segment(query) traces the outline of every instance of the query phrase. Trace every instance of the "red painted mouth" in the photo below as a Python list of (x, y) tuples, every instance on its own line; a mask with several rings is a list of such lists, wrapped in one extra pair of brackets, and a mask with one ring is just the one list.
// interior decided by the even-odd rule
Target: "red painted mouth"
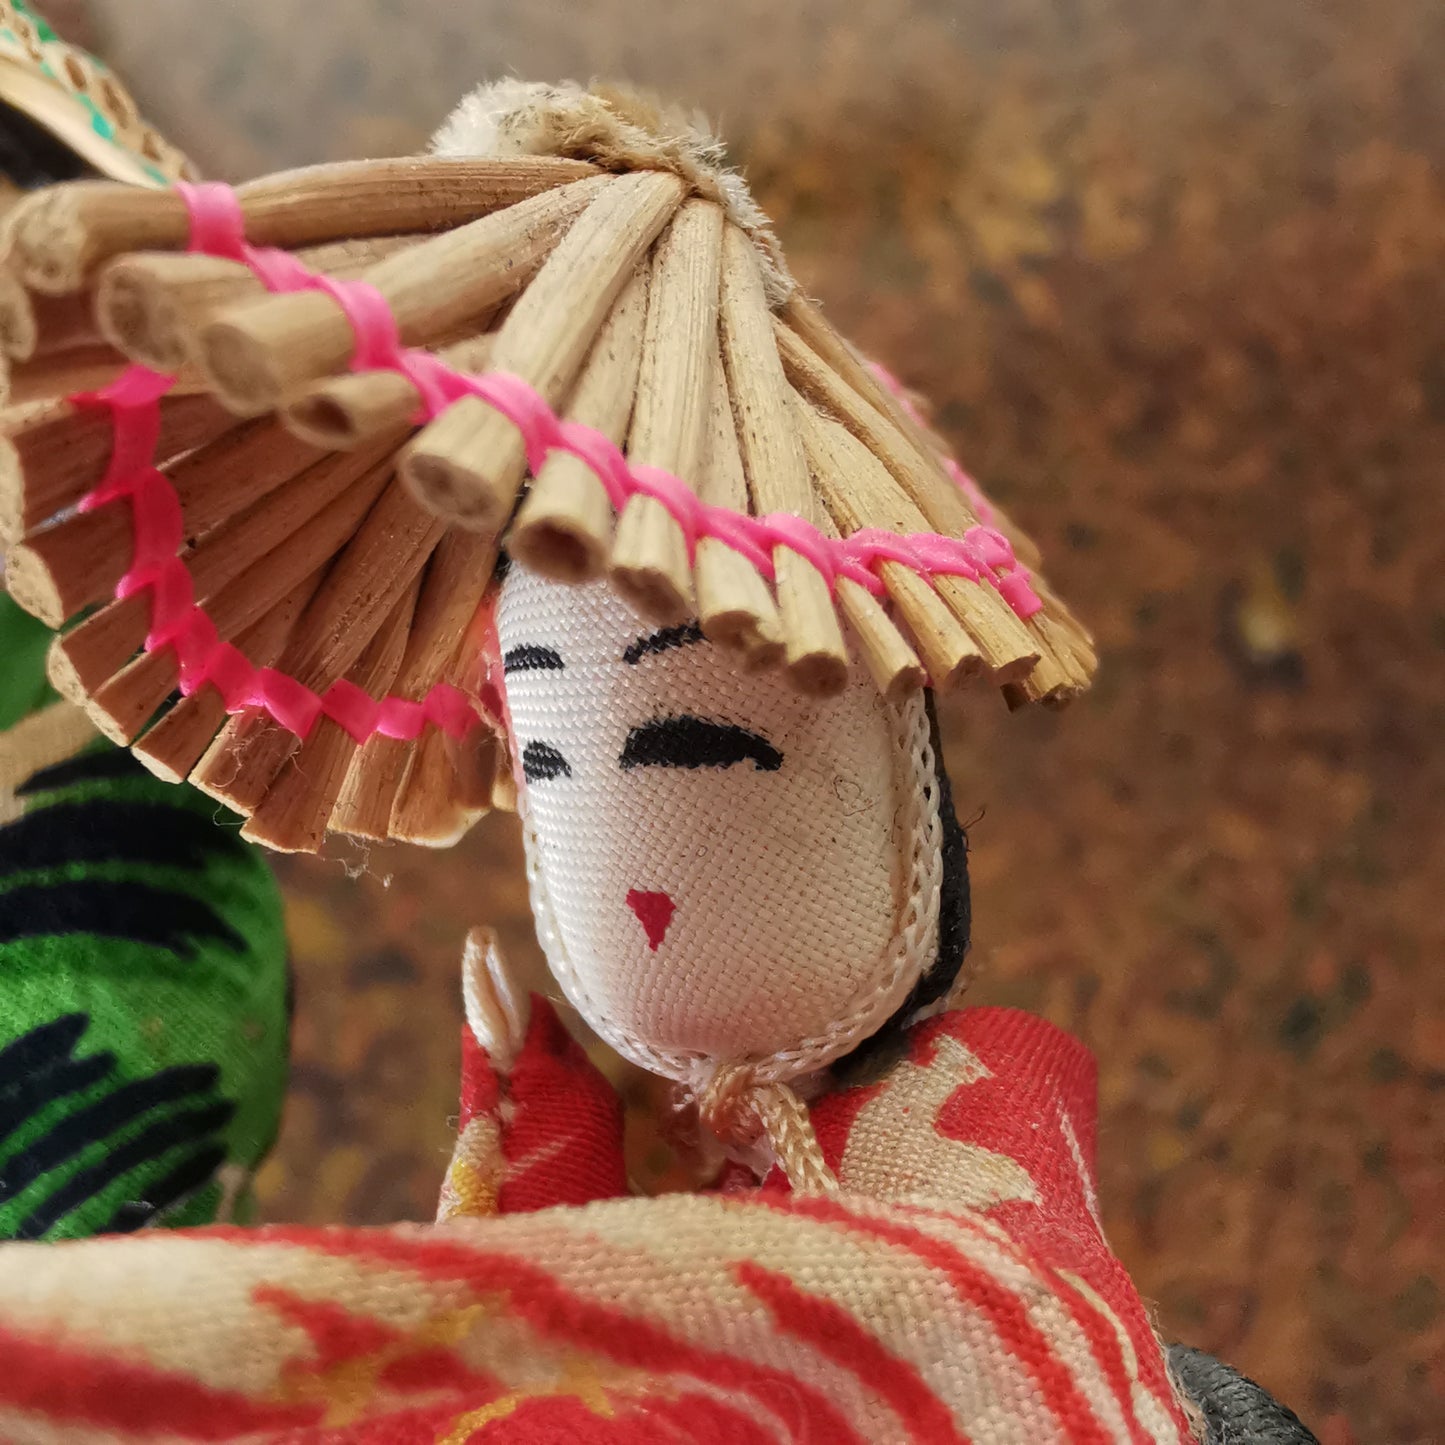
[(675, 912), (675, 903), (667, 892), (632, 889), (626, 894), (626, 901), (642, 925), (651, 950), (656, 951), (665, 936)]

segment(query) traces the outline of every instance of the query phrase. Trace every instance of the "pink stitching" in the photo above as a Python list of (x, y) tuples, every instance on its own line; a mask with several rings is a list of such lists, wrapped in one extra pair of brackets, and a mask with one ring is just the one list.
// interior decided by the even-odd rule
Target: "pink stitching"
[(187, 210), (190, 232), (187, 251), (227, 259), (245, 260), (246, 248), (243, 214), (239, 198), (231, 187), (221, 182), (186, 183), (177, 181), (173, 186)]
[[(614, 444), (593, 428), (560, 419), (543, 397), (522, 378), (500, 370), (472, 376), (453, 369), (427, 350), (402, 347), (391, 308), (373, 286), (314, 273), (284, 250), (254, 247), (245, 240), (243, 212), (234, 190), (220, 183), (175, 186), (190, 216), (189, 250), (245, 263), (271, 293), (320, 290), (340, 306), (357, 338), (350, 368), (395, 370), (415, 385), (421, 400), (414, 419), (420, 425), (466, 394), (482, 399), (520, 429), (534, 474), (558, 450), (576, 456), (595, 473), (619, 514), (633, 495), (651, 496), (667, 508), (683, 532), (691, 559), (700, 538), (713, 539), (739, 553), (766, 578), (774, 578), (773, 551), (782, 545), (806, 558), (834, 588), (844, 576), (880, 595), (879, 563), (893, 560), (926, 577), (953, 576), (991, 584), (1022, 619), (1032, 616), (1042, 604), (1006, 538), (993, 527), (994, 512), (971, 478), (950, 458), (944, 463), (981, 520), (960, 539), (865, 528), (844, 539), (828, 537), (803, 518), (781, 513), (756, 518), (702, 501), (689, 485), (662, 469), (629, 464)], [(143, 646), (147, 652), (170, 646), (176, 653), (181, 692), (187, 696), (208, 683), (216, 688), (230, 714), (257, 709), (304, 740), (320, 715), (331, 717), (360, 744), (375, 734), (414, 741), (429, 723), (458, 740), (484, 722), (485, 705), (446, 681), (434, 684), (421, 702), (395, 695), (378, 700), (343, 678), (320, 694), (273, 668), (254, 666), (233, 644), (221, 641), (208, 614), (194, 600), (191, 576), (180, 551), (185, 531), (174, 486), (153, 464), (162, 421), (159, 404), (174, 379), (134, 365), (103, 390), (70, 398), (78, 406), (105, 406), (112, 416), (112, 453), (101, 481), (79, 504), (83, 512), (122, 498), (131, 506), (134, 540), (131, 564), (115, 589), (117, 599), (149, 591), (152, 620)], [(874, 371), (916, 417), (913, 405), (894, 378), (878, 366)]]

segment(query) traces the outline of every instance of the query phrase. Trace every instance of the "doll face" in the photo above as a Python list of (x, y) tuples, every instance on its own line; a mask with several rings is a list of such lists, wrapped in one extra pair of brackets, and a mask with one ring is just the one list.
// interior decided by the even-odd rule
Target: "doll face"
[[(899, 947), (900, 915), (917, 896), (919, 803), (910, 706), (887, 708), (861, 673), (840, 699), (802, 699), (781, 676), (743, 674), (693, 626), (660, 630), (640, 620), (604, 583), (581, 588), (548, 583), (514, 566), (504, 585), (497, 616), (512, 744), (540, 935), (554, 971), (573, 1003), (614, 1047), (650, 1066), (684, 1078), (706, 1061), (760, 1060), (828, 1034), (840, 1018), (864, 1018), (853, 1034), (867, 1034), (897, 1006), (936, 947), (936, 897), (914, 948)], [(857, 1038), (840, 1038), (831, 1058)]]

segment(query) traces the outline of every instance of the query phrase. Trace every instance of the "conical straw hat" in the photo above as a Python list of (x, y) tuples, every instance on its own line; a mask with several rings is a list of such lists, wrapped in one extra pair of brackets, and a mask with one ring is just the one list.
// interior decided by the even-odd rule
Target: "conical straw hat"
[[(156, 192), (83, 181), (36, 193), (10, 213), (0, 295), (0, 343), (13, 358), (0, 502), (12, 594), (62, 633), (51, 651), (53, 682), (161, 775), (191, 780), (248, 817), (247, 834), (280, 849), (315, 849), (327, 831), (449, 842), (511, 782), (480, 668), (486, 599), (500, 552), (563, 582), (608, 577), (641, 613), (663, 625), (692, 618), (746, 667), (780, 667), (801, 693), (836, 693), (854, 657), (894, 699), (917, 687), (998, 686), (1010, 704), (1065, 702), (1088, 686), (1096, 661), (1087, 636), (1037, 575), (1035, 549), (977, 493), (894, 385), (864, 362), (794, 285), (766, 221), (712, 139), (690, 122), (631, 95), (509, 83), (474, 95), (442, 130), (435, 155), (314, 167), (230, 188), (180, 185)], [(100, 344), (78, 350), (59, 339), (65, 327), (99, 333)]]

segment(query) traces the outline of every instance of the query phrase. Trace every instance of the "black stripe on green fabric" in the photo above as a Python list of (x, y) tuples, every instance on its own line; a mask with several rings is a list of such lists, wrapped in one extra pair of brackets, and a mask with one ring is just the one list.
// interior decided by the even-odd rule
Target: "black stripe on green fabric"
[(16, 789), (17, 796), (26, 796), (41, 792), (52, 791), (79, 783), (121, 777), (149, 776), (147, 770), (125, 749), (110, 747), (82, 753), (35, 773)]
[(146, 1187), (146, 1199), (123, 1202), (103, 1227), (102, 1232), (117, 1233), (132, 1232), (143, 1227), (157, 1215), (207, 1183), (226, 1159), (226, 1151), (218, 1145), (208, 1145), (187, 1155), (172, 1170)]
[(18, 1084), (6, 1092), (0, 1106), (0, 1144), (41, 1109), (61, 1098), (80, 1092), (105, 1079), (116, 1067), (116, 1056), (108, 1051), (65, 1062)]
[(0, 944), (20, 938), (90, 934), (169, 949), (187, 958), (194, 958), (198, 941), (217, 941), (241, 954), (246, 941), (207, 902), (181, 892), (130, 881), (79, 879), (16, 887), (0, 894)]
[(30, 811), (0, 830), (0, 877), (19, 872), (35, 872), (75, 864), (129, 863), (200, 870), (216, 852), (238, 853), (246, 847), (236, 832), (218, 826), (203, 816), (158, 802), (100, 799), (81, 802), (63, 802)]
[(0, 1096), (30, 1078), (39, 1068), (52, 1066), (55, 1061), (68, 1059), (89, 1026), (90, 1020), (88, 1014), (76, 1012), (63, 1015), (37, 1027), (11, 1041), (0, 1053)]
[(176, 1065), (122, 1085), (109, 1094), (57, 1122), (49, 1132), (37, 1139), (0, 1167), (0, 1205), (19, 1194), (43, 1174), (55, 1168), (163, 1104), (172, 1104), (207, 1094), (218, 1083), (219, 1069), (213, 1064)]
[(181, 1145), (192, 1143), (226, 1126), (235, 1111), (235, 1105), (225, 1099), (205, 1107), (187, 1110), (163, 1118), (112, 1151), (94, 1165), (71, 1176), (20, 1223), (15, 1232), (15, 1239), (39, 1239), (71, 1212), (78, 1209), (135, 1168), (160, 1158)]

